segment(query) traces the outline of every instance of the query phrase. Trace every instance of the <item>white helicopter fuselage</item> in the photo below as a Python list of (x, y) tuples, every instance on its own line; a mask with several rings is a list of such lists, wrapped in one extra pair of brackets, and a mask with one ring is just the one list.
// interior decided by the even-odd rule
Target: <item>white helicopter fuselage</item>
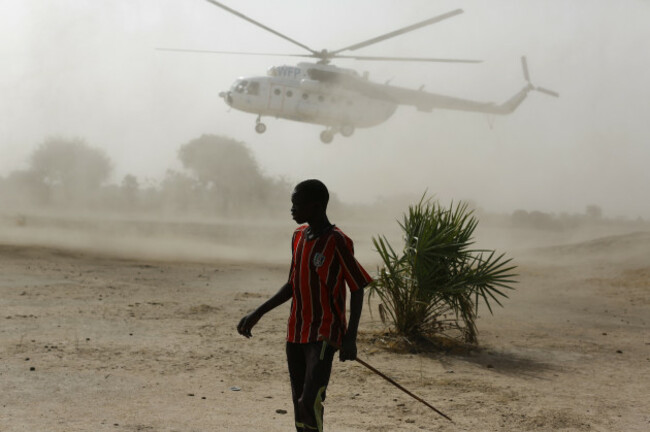
[(301, 63), (296, 66), (283, 66), (273, 67), (267, 72), (268, 76), (242, 77), (235, 81), (228, 92), (222, 94), (227, 104), (236, 109), (262, 116), (267, 116), (323, 125), (339, 129), (372, 127), (385, 121), (395, 112), (398, 105), (389, 101), (376, 99), (336, 85), (311, 79), (307, 73), (308, 69), (333, 70), (358, 76), (355, 71), (332, 66), (309, 63)]
[(199, 50), (168, 49), (163, 50), (227, 54), (262, 55), (319, 59), (318, 63), (301, 62), (294, 66), (284, 65), (270, 68), (265, 76), (241, 77), (234, 82), (229, 91), (218, 93), (231, 108), (258, 115), (254, 129), (260, 134), (265, 132), (267, 126), (260, 120), (264, 116), (268, 116), (327, 126), (320, 134), (321, 142), (330, 143), (337, 132), (346, 137), (352, 136), (356, 128), (368, 128), (382, 123), (391, 117), (399, 105), (410, 105), (423, 112), (430, 112), (434, 109), (442, 109), (503, 115), (513, 113), (532, 90), (557, 97), (559, 93), (540, 87), (532, 86), (525, 57), (521, 59), (526, 85), (509, 99), (502, 103), (482, 102), (423, 91), (424, 84), (418, 90), (370, 82), (366, 72), (362, 77), (354, 70), (329, 65), (331, 60), (339, 58), (374, 61), (430, 62), (457, 63), (481, 63), (476, 60), (356, 55), (342, 54), (348, 51), (354, 51), (439, 22), (463, 13), (463, 9), (457, 9), (336, 50), (315, 50), (215, 0), (205, 0), (212, 4), (307, 51), (302, 54), (281, 54)]

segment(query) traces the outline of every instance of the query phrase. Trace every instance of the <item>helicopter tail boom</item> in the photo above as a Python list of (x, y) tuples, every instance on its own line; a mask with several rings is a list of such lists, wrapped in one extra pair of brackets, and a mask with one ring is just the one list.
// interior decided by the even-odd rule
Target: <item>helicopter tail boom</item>
[(415, 106), (418, 110), (428, 112), (432, 111), (432, 109), (444, 109), (474, 112), (478, 112), (501, 115), (506, 115), (515, 111), (526, 98), (530, 91), (537, 91), (555, 97), (560, 97), (557, 92), (541, 87), (534, 86), (531, 82), (525, 55), (521, 60), (524, 78), (527, 84), (513, 96), (501, 104), (489, 103), (475, 101), (442, 95), (424, 92), (420, 90), (414, 90), (396, 87), (375, 85), (378, 89), (381, 88), (381, 93), (395, 103)]

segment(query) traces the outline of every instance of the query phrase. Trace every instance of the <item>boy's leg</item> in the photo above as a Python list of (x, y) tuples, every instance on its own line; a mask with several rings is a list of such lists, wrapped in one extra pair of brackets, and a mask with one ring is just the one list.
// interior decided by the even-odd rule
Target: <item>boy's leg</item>
[(299, 421), (303, 426), (305, 432), (323, 432), (323, 407), (322, 403), (325, 399), (326, 395), (326, 389), (329, 381), (335, 349), (324, 341), (315, 343), (303, 344), (305, 364), (304, 377), (302, 391), (298, 401), (298, 413)]
[(304, 386), (305, 369), (306, 367), (305, 357), (302, 344), (293, 343), (287, 342), (286, 347), (287, 360), (289, 372), (294, 410), (294, 418), (297, 432), (303, 432), (302, 418), (300, 418), (299, 407), (299, 400), (302, 394), (302, 390)]

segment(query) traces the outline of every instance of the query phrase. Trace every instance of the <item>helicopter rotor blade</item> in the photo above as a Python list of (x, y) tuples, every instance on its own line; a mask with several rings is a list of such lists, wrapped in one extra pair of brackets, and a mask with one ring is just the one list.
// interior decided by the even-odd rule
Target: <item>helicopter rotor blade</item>
[(184, 52), (198, 53), (217, 54), (240, 55), (269, 56), (284, 57), (308, 57), (310, 58), (315, 56), (308, 54), (293, 54), (271, 53), (261, 53), (247, 52), (225, 51), (190, 49), (163, 48), (162, 48), (155, 48), (159, 51)]
[(522, 56), (521, 58), (522, 66), (524, 77), (527, 82), (530, 82), (530, 78), (529, 71), (527, 63), (527, 60), (525, 56)]
[(301, 43), (277, 31), (270, 28), (259, 22), (254, 20), (243, 14), (235, 10), (230, 8), (223, 4), (214, 0), (204, 0), (235, 15), (251, 23), (288, 41), (304, 49), (305, 49), (313, 54), (317, 54), (316, 51)]
[(393, 57), (371, 56), (359, 56), (337, 55), (336, 58), (353, 59), (357, 60), (372, 61), (393, 61), (416, 62), (431, 62), (454, 63), (482, 63), (482, 60), (456, 59), (429, 58), (411, 57)]
[(559, 93), (556, 92), (542, 87), (535, 87), (535, 90), (540, 91), (538, 92), (544, 93), (551, 96), (555, 97), (559, 97)]
[[(355, 50), (389, 39), (425, 26), (430, 25), (454, 16), (463, 13), (463, 9), (456, 9), (456, 10), (437, 16), (415, 24), (391, 32), (353, 45), (328, 53), (333, 56), (341, 52), (349, 50)], [(205, 0), (209, 2), (213, 0)]]

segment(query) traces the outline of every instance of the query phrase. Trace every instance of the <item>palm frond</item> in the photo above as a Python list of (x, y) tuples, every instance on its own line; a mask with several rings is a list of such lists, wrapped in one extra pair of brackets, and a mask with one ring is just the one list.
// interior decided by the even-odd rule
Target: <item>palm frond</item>
[[(454, 329), (460, 331), (468, 341), (476, 342), (478, 332), (475, 323), (480, 302), (484, 303), (492, 314), (492, 304), (503, 306), (500, 299), (509, 298), (504, 290), (512, 290), (517, 276), (512, 260), (489, 249), (473, 249), (473, 234), (479, 222), (465, 202), (451, 203), (449, 208), (442, 207), (438, 202), (426, 197), (426, 191), (418, 203), (410, 206), (399, 223), (405, 241), (400, 255), (384, 236), (373, 237), (373, 244), (384, 263), (370, 289), (370, 296), (377, 295), (381, 301), (380, 314), (382, 321), (390, 320), (396, 331), (407, 337), (418, 336), (427, 337), (425, 333), (446, 332)], [(450, 314), (455, 318), (446, 318)]]

